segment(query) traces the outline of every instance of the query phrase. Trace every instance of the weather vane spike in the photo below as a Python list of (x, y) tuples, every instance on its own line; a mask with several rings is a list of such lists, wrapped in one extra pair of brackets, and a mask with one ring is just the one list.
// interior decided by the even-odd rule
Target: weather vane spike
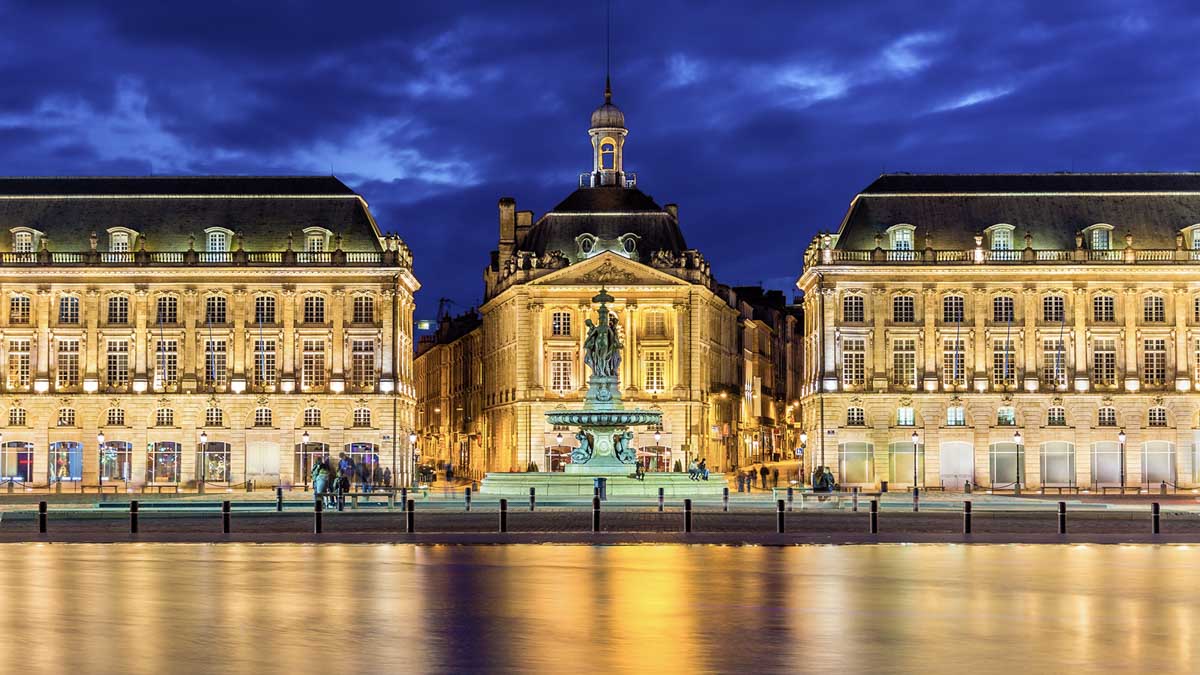
[(606, 33), (605, 56), (606, 75), (605, 96), (606, 103), (611, 103), (611, 87), (610, 83), (611, 67), (611, 0), (606, 0)]

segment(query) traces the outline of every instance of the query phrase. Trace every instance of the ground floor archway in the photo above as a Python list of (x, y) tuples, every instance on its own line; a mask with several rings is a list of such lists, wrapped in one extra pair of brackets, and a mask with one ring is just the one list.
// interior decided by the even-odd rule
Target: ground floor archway
[(965, 488), (967, 482), (974, 482), (974, 447), (971, 443), (955, 441), (942, 443), (939, 449), (939, 476), (942, 486), (948, 490), (961, 490)]

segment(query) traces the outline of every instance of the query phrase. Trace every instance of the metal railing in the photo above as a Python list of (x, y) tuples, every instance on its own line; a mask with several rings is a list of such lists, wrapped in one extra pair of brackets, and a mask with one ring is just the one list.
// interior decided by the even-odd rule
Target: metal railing
[(1105, 250), (1077, 249), (1030, 249), (994, 250), (982, 248), (972, 249), (926, 249), (922, 250), (886, 249), (832, 249), (810, 248), (805, 255), (805, 266), (833, 265), (845, 263), (862, 264), (963, 265), (980, 264), (1068, 264), (1091, 263), (1122, 264), (1195, 264), (1200, 261), (1200, 249), (1139, 249), (1129, 248)]
[(43, 251), (36, 253), (0, 252), (0, 267), (69, 266), (95, 265), (104, 266), (193, 266), (281, 265), (354, 265), (358, 266), (411, 265), (411, 259), (406, 251), (326, 251), (320, 252), (262, 251), (206, 252), (187, 251), (133, 252), (56, 252)]

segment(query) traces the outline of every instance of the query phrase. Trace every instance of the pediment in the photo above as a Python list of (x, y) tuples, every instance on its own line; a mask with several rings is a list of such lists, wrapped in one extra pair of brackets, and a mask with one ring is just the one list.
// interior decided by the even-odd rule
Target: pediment
[(606, 252), (587, 260), (573, 264), (529, 282), (529, 285), (569, 285), (614, 287), (619, 286), (665, 285), (688, 286), (689, 282), (643, 264), (631, 260), (611, 252)]

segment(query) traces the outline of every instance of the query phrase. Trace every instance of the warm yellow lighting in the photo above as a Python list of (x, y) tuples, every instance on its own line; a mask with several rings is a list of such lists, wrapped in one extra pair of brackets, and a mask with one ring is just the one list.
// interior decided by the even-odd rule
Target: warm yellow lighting
[(34, 388), (35, 392), (40, 393), (45, 393), (49, 391), (50, 385), (48, 380), (44, 379), (37, 379), (34, 384)]
[(342, 393), (345, 387), (343, 380), (338, 379), (336, 380), (331, 380), (329, 384), (331, 392), (336, 393)]
[(98, 391), (98, 380), (90, 378), (84, 380), (83, 385), (83, 389), (85, 393), (94, 393)]
[(243, 393), (246, 389), (246, 383), (244, 379), (237, 378), (239, 379), (233, 379), (230, 384), (232, 392), (238, 394)]
[(132, 384), (133, 391), (136, 393), (142, 393), (146, 392), (148, 386), (146, 380), (142, 379), (135, 379)]
[(292, 393), (295, 389), (295, 381), (291, 379), (282, 379), (280, 382), (281, 391), (285, 393)]

